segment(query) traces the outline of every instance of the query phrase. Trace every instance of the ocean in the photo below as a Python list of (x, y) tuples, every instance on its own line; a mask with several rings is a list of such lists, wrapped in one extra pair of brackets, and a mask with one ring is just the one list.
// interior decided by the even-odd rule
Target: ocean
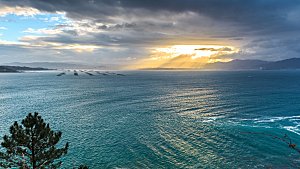
[(59, 130), (63, 133), (61, 143), (70, 142), (69, 153), (62, 159), (65, 169), (85, 164), (92, 168), (181, 168), (206, 168), (210, 169), (255, 168), (300, 168), (300, 154), (276, 137), (281, 138), (286, 134), (290, 137), (293, 143), (300, 144), (300, 71), (154, 71), (134, 71), (120, 72), (127, 76), (106, 75), (96, 74), (92, 76), (79, 72), (79, 76), (75, 76), (71, 73), (61, 76), (56, 76), (59, 72), (48, 72), (4, 73), (0, 74), (0, 136), (7, 134), (14, 121), (20, 121), (30, 112), (39, 112), (45, 120), (55, 130)]

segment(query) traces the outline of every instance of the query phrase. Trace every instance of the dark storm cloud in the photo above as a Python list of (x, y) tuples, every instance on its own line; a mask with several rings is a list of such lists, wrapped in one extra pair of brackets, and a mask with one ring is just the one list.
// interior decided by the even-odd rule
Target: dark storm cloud
[(134, 23), (122, 23), (122, 24), (106, 25), (102, 25), (98, 27), (98, 29), (107, 30), (113, 30), (128, 29), (132, 29), (137, 27), (138, 26)]
[[(151, 11), (153, 14), (162, 11), (168, 11), (177, 13), (191, 11), (211, 17), (218, 20), (222, 20), (233, 21), (239, 23), (249, 23), (262, 28), (266, 25), (273, 24), (283, 21), (286, 19), (288, 12), (299, 7), (300, 1), (298, 0), (223, 0), (161, 0), (157, 1), (151, 0), (61, 0), (57, 1), (49, 0), (1, 0), (1, 3), (6, 5), (13, 6), (17, 5), (22, 6), (30, 6), (47, 12), (64, 11), (68, 13), (68, 15), (74, 18), (81, 17), (101, 19), (101, 17), (105, 17), (130, 14), (134, 12), (133, 9), (139, 9)], [(138, 14), (142, 15), (144, 14), (140, 13)]]
[(58, 34), (53, 36), (45, 36), (37, 37), (33, 39), (24, 37), (20, 38), (20, 42), (29, 43), (35, 45), (51, 43), (72, 44), (91, 45), (104, 46), (102, 47), (119, 46), (126, 47), (126, 48), (134, 46), (147, 46), (151, 43), (153, 43), (158, 39), (164, 36), (158, 33), (152, 32), (131, 32), (133, 31), (125, 32), (121, 32), (115, 31), (111, 32), (91, 33), (87, 35), (80, 35), (79, 31), (73, 30), (64, 30), (63, 33)]
[(227, 51), (232, 51), (232, 49), (228, 47), (224, 47), (222, 48), (218, 48), (220, 49), (214, 48), (199, 48), (194, 50), (197, 50), (211, 51), (224, 51), (229, 52)]
[[(161, 0), (157, 1), (151, 0), (61, 0), (57, 1), (49, 0), (0, 0), (0, 4), (11, 6), (26, 6), (33, 7), (46, 12), (55, 12), (59, 11), (66, 12), (68, 17), (75, 19), (92, 19), (96, 22), (111, 22), (112, 17), (132, 18), (133, 17), (155, 17), (159, 20), (161, 15), (172, 15), (172, 13), (194, 12), (207, 17), (211, 18), (216, 21), (229, 22), (241, 29), (237, 34), (250, 35), (272, 33), (272, 34), (296, 30), (300, 29), (300, 24), (295, 19), (293, 22), (293, 18), (299, 18), (300, 14), (299, 11), (293, 14), (292, 11), (298, 11), (300, 0), (215, 0)], [(136, 23), (116, 23), (116, 25), (110, 28), (117, 29), (130, 27), (132, 28), (136, 26)], [(102, 29), (106, 29), (110, 26), (105, 25), (98, 27)], [(162, 13), (164, 12), (171, 12), (168, 14)]]
[[(300, 55), (300, 48), (298, 45), (300, 30), (300, 0), (41, 0), (0, 0), (0, 6), (17, 6), (32, 7), (47, 12), (66, 12), (67, 17), (80, 21), (84, 19), (90, 20), (90, 23), (82, 23), (81, 27), (92, 27), (97, 23), (102, 23), (95, 28), (103, 32), (91, 32), (87, 36), (83, 36), (75, 30), (65, 30), (62, 34), (51, 37), (46, 37), (38, 38), (37, 41), (49, 42), (72, 43), (104, 45), (102, 46), (117, 45), (129, 46), (136, 45), (145, 45), (163, 39), (173, 40), (179, 39), (204, 38), (239, 41), (244, 42), (240, 47), (242, 52), (238, 53), (239, 56), (250, 57), (259, 57), (269, 59), (283, 57), (287, 58), (291, 55)], [(67, 25), (56, 26), (59, 27), (67, 27)]]

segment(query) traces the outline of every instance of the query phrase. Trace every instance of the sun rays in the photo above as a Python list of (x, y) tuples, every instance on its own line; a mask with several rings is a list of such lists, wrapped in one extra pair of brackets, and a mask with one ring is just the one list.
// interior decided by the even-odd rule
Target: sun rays
[(200, 68), (204, 65), (208, 63), (212, 63), (222, 61), (220, 62), (225, 62), (233, 60), (222, 56), (227, 56), (227, 55), (235, 53), (240, 50), (232, 46), (214, 45), (174, 45), (172, 46), (164, 47), (160, 47), (151, 49), (151, 54), (148, 58), (140, 60), (131, 68), (136, 68), (140, 69), (147, 68), (185, 68), (187, 69), (192, 68), (192, 69), (196, 68)]

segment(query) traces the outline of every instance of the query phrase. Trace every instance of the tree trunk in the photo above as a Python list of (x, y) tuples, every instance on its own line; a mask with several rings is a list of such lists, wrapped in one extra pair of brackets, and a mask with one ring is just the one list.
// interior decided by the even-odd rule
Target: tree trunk
[(35, 146), (34, 133), (32, 128), (31, 132), (32, 131), (31, 135), (31, 139), (32, 143), (31, 142), (32, 148), (31, 152), (32, 154), (32, 165), (33, 169), (34, 169), (38, 168), (36, 166), (35, 151)]

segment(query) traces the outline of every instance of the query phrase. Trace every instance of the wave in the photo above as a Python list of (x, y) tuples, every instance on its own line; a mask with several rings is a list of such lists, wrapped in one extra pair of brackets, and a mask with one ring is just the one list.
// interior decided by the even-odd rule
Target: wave
[(296, 115), (298, 116), (284, 116), (270, 117), (252, 118), (254, 119), (246, 118), (241, 119), (237, 118), (231, 118), (232, 122), (237, 123), (241, 125), (244, 125), (254, 127), (274, 128), (278, 128), (286, 130), (294, 133), (298, 135), (300, 135), (300, 115)]

